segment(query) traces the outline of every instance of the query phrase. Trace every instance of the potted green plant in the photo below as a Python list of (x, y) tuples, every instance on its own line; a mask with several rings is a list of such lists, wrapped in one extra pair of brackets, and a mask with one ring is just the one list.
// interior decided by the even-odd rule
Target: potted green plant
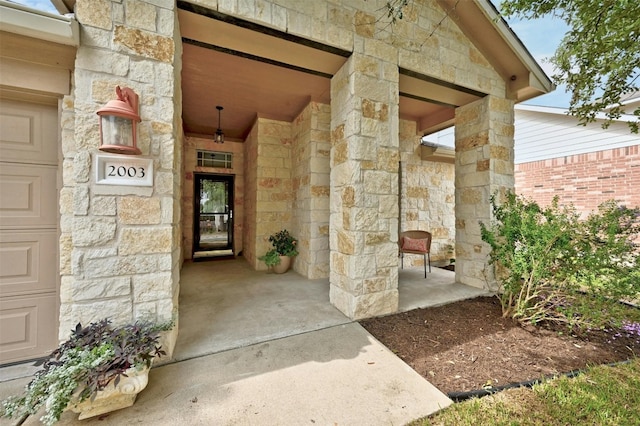
[(269, 240), (272, 244), (272, 248), (264, 255), (258, 258), (261, 260), (276, 273), (284, 273), (289, 269), (292, 257), (298, 256), (297, 245), (297, 240), (285, 229), (270, 236)]
[(166, 354), (159, 346), (161, 332), (170, 330), (173, 326), (173, 322), (162, 324), (142, 322), (115, 327), (111, 326), (110, 320), (105, 319), (83, 327), (78, 324), (69, 339), (52, 352), (49, 357), (36, 363), (42, 367), (27, 386), (22, 396), (12, 396), (3, 401), (0, 414), (4, 417), (20, 417), (25, 418), (36, 413), (44, 406), (45, 412), (40, 420), (48, 426), (59, 420), (62, 413), (67, 409), (80, 413), (79, 419), (90, 417), (133, 405), (138, 393), (147, 386), (148, 372), (154, 358)]

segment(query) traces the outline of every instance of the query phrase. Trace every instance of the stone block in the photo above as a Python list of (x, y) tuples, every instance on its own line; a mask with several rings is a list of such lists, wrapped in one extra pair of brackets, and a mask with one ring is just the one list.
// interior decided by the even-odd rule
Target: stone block
[(126, 19), (125, 23), (129, 26), (151, 31), (156, 31), (156, 23), (157, 13), (156, 8), (154, 5), (137, 0), (125, 0), (125, 15)]
[(112, 28), (111, 8), (112, 2), (108, 0), (83, 0), (76, 2), (75, 12), (75, 16), (79, 23), (83, 26), (87, 25), (109, 30)]
[(90, 206), (91, 204), (91, 214), (98, 216), (116, 216), (116, 201), (115, 197), (111, 196), (95, 196), (91, 198)]
[(75, 280), (71, 289), (71, 296), (74, 301), (92, 301), (129, 295), (131, 292), (130, 277), (110, 277), (112, 278), (85, 280)]
[(379, 292), (366, 294), (356, 297), (354, 301), (350, 303), (355, 303), (351, 319), (356, 320), (395, 313), (398, 309), (398, 302), (399, 298), (397, 290), (387, 290)]
[(172, 63), (174, 58), (175, 48), (174, 42), (172, 38), (165, 37), (155, 34), (136, 29), (127, 28), (120, 25), (116, 25), (114, 35), (114, 43), (124, 46), (128, 52), (136, 54), (146, 58), (150, 58), (161, 62)]
[(89, 181), (90, 177), (91, 165), (91, 156), (89, 152), (83, 151), (79, 152), (75, 155), (73, 163), (74, 177), (75, 182), (81, 183), (85, 183)]
[(118, 200), (118, 217), (121, 223), (133, 225), (160, 224), (161, 222), (161, 203), (159, 198), (150, 198), (130, 196), (128, 197), (123, 197)]
[(73, 242), (75, 247), (87, 247), (104, 244), (113, 240), (115, 236), (116, 226), (115, 218), (99, 217), (75, 217), (73, 220)]
[(338, 239), (338, 246), (337, 248), (338, 252), (345, 254), (355, 254), (355, 240), (354, 236), (350, 233), (339, 231), (337, 235)]
[(377, 20), (375, 16), (366, 13), (362, 11), (358, 10), (354, 16), (354, 25), (355, 33), (360, 36), (365, 37), (372, 38), (375, 33), (376, 22)]
[(118, 250), (119, 254), (124, 256), (141, 254), (162, 253), (170, 252), (172, 247), (172, 229), (168, 227), (156, 227), (154, 228), (127, 228), (123, 229), (120, 237)]
[(375, 231), (379, 230), (379, 215), (377, 209), (371, 208), (354, 208), (355, 214), (353, 218), (352, 229), (360, 231)]
[(387, 172), (372, 170), (366, 170), (363, 177), (365, 192), (368, 194), (381, 194), (385, 195), (391, 193), (391, 188), (390, 177), (394, 175)]
[(376, 255), (376, 264), (378, 268), (393, 267), (397, 268), (398, 246), (395, 242), (387, 242), (386, 244), (382, 244), (376, 248), (375, 257)]
[(135, 303), (154, 301), (162, 299), (171, 299), (172, 278), (170, 272), (164, 273), (154, 273), (134, 276), (132, 284), (133, 290), (133, 299)]
[[(81, 69), (104, 73), (108, 75), (122, 77), (127, 75), (129, 68), (129, 56), (120, 53), (89, 47), (79, 47), (76, 59), (76, 69)], [(76, 78), (83, 75), (76, 72)]]
[(85, 185), (79, 186), (74, 187), (73, 205), (74, 203), (73, 209), (74, 215), (79, 216), (85, 216), (88, 214), (89, 206), (89, 187)]
[(64, 233), (59, 237), (59, 248), (60, 252), (59, 257), (59, 271), (61, 275), (70, 274), (72, 270), (71, 265), (71, 256), (73, 248), (73, 243), (71, 235)]
[(72, 305), (72, 312), (71, 316), (76, 324), (78, 321), (84, 325), (107, 318), (111, 319), (114, 325), (120, 325), (128, 323), (133, 320), (132, 313), (132, 301), (127, 297), (114, 298), (116, 299), (97, 301), (89, 301), (82, 303), (77, 303)]

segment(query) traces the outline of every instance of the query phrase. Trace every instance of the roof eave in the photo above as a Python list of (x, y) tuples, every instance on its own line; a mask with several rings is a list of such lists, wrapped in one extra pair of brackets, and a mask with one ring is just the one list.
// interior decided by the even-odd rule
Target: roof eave
[(34, 9), (11, 2), (0, 0), (0, 31), (7, 32), (65, 45), (79, 46), (79, 26), (77, 21), (72, 17), (57, 15)]
[(505, 82), (507, 91), (506, 96), (520, 102), (554, 91), (555, 86), (536, 61), (489, 0), (476, 0), (459, 3), (455, 0), (438, 0), (438, 2), (470, 40), (483, 55)]

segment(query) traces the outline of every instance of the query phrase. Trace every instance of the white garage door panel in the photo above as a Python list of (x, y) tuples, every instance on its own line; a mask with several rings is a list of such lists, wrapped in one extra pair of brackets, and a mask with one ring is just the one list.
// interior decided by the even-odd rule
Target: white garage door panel
[(42, 230), (40, 231), (25, 231), (21, 232), (13, 231), (0, 231), (0, 293), (2, 297), (37, 292), (56, 291), (57, 283), (57, 230)]
[(57, 328), (50, 325), (57, 324), (56, 311), (56, 295), (42, 295), (37, 297), (21, 298), (3, 298), (0, 302), (0, 365), (26, 359), (32, 359), (44, 356), (50, 353), (51, 349), (57, 345), (57, 337), (53, 331)]
[(10, 227), (14, 228), (39, 227), (56, 227), (58, 214), (56, 181), (57, 171), (53, 166), (22, 165), (5, 163), (0, 165), (0, 225), (4, 228)]
[(57, 110), (46, 105), (28, 104), (21, 102), (2, 99), (0, 106), (0, 158), (4, 161), (16, 161), (30, 163), (45, 163), (54, 165), (58, 164), (57, 121)]

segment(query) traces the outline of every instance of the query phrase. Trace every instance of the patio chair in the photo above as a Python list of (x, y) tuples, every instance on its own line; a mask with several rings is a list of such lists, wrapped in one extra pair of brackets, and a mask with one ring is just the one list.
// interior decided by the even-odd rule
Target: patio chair
[(401, 258), (401, 266), (403, 270), (403, 264), (404, 254), (416, 254), (423, 255), (424, 262), (425, 279), (427, 276), (427, 263), (429, 268), (429, 272), (431, 273), (430, 255), (430, 248), (432, 239), (432, 235), (430, 232), (417, 230), (411, 230), (402, 232), (401, 232), (398, 240), (399, 248), (399, 254)]

